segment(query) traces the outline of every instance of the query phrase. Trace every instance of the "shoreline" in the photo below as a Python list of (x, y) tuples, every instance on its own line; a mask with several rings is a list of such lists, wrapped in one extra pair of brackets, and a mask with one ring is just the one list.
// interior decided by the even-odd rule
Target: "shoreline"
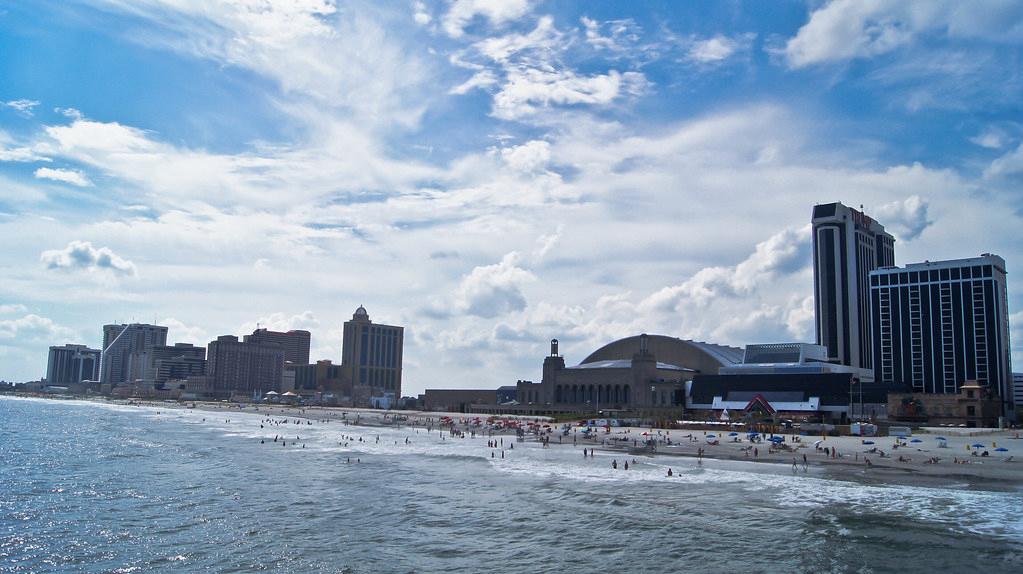
[[(904, 444), (892, 450), (895, 437), (824, 437), (784, 435), (787, 450), (773, 453), (768, 441), (752, 443), (742, 434), (711, 445), (706, 435), (717, 433), (684, 429), (652, 429), (645, 427), (612, 427), (610, 434), (601, 429), (585, 438), (579, 426), (572, 426), (568, 436), (561, 435), (560, 424), (548, 423), (555, 430), (548, 435), (551, 447), (591, 448), (606, 455), (619, 455), (630, 458), (680, 459), (680, 463), (702, 458), (702, 464), (732, 470), (779, 475), (803, 475), (875, 486), (891, 485), (942, 488), (954, 487), (993, 491), (1015, 492), (1023, 490), (1023, 439), (1015, 438), (1016, 430), (993, 433), (982, 438), (950, 436), (944, 441), (936, 442), (935, 435), (923, 434), (913, 437), (921, 442)], [(247, 405), (194, 401), (189, 403), (110, 399), (95, 397), (56, 398), (0, 395), (26, 399), (62, 401), (71, 400), (103, 404), (173, 410), (191, 410), (213, 413), (238, 412), (257, 414), (272, 418), (278, 417), (370, 427), (440, 428), (440, 417), (452, 417), (457, 430), (471, 433), (466, 421), (485, 420), (491, 415), (413, 411), (384, 411), (369, 409), (333, 407), (305, 407), (282, 405)], [(476, 437), (515, 436), (514, 429), (491, 430), (477, 428)], [(657, 439), (656, 451), (650, 452), (636, 447), (644, 438), (643, 432)], [(972, 456), (969, 445), (983, 443), (992, 456)], [(539, 417), (494, 416), (502, 420), (534, 421)], [(838, 449), (838, 458), (823, 454), (823, 447)], [(883, 458), (867, 450), (880, 447), (888, 456)], [(526, 441), (540, 442), (539, 436), (527, 432)], [(932, 457), (940, 458), (934, 465), (923, 462)], [(992, 452), (997, 447), (1008, 448), (1008, 452)], [(966, 460), (966, 464), (955, 464), (953, 460)], [(898, 456), (905, 456), (909, 461), (900, 462)]]

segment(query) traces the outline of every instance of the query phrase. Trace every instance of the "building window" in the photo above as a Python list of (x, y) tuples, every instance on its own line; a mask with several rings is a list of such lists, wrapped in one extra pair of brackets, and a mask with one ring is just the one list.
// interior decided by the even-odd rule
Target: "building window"
[(974, 397), (974, 391), (972, 390), (967, 390), (967, 398), (973, 399)]
[(971, 405), (967, 406), (967, 416), (975, 416), (976, 414), (976, 410), (975, 406)]

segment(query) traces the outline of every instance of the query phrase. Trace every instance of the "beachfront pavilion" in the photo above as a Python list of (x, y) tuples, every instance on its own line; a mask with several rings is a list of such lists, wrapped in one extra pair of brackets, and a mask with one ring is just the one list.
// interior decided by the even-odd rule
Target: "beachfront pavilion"
[(681, 410), (685, 404), (685, 384), (701, 373), (716, 374), (720, 368), (741, 362), (743, 349), (658, 335), (641, 334), (612, 342), (596, 350), (576, 366), (567, 366), (563, 357), (558, 352), (558, 340), (551, 341), (551, 353), (543, 362), (543, 378), (541, 382), (519, 381), (516, 390), (518, 406), (515, 410), (526, 414), (576, 413), (658, 411)]

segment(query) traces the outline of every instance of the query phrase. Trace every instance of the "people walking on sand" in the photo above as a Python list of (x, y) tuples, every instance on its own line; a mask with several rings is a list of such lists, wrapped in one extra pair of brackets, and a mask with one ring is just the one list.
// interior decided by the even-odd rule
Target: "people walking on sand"
[(755, 460), (757, 458), (759, 453), (758, 452), (758, 448), (754, 447), (753, 451)]

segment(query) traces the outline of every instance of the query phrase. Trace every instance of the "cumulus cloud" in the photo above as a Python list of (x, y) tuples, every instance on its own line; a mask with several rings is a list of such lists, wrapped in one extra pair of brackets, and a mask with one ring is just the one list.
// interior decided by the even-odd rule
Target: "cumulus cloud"
[(502, 158), (508, 166), (517, 171), (529, 173), (544, 169), (550, 160), (550, 143), (542, 140), (533, 140), (517, 146), (502, 148), (500, 152)]
[(76, 240), (69, 243), (64, 249), (43, 251), (40, 257), (41, 261), (50, 269), (80, 270), (95, 271), (108, 271), (115, 275), (124, 276), (136, 276), (136, 266), (130, 261), (124, 259), (106, 247), (96, 248), (90, 242)]
[(8, 344), (22, 345), (26, 344), (37, 343), (52, 345), (61, 344), (76, 337), (74, 331), (55, 322), (51, 319), (34, 314), (28, 314), (20, 318), (14, 319), (0, 319), (0, 340)]
[(413, 18), (416, 24), (423, 26), (427, 25), (432, 21), (432, 17), (429, 12), (427, 6), (422, 1), (417, 1), (413, 3)]
[(891, 202), (878, 207), (876, 211), (876, 217), (880, 221), (899, 238), (905, 240), (914, 240), (933, 222), (928, 219), (928, 202), (917, 195), (913, 195), (904, 200)]
[(456, 307), (466, 314), (489, 318), (526, 308), (527, 302), (522, 290), (523, 285), (536, 279), (532, 273), (518, 266), (520, 258), (517, 252), (510, 252), (504, 256), (500, 262), (492, 265), (478, 266), (462, 279), (456, 292)]
[(814, 11), (806, 24), (799, 29), (796, 36), (787, 41), (784, 52), (790, 66), (796, 68), (829, 62), (871, 57), (889, 52), (912, 42), (916, 36), (926, 32), (938, 32), (961, 38), (981, 38), (987, 40), (1019, 40), (1023, 35), (1023, 7), (1019, 3), (1007, 2), (996, 3), (980, 1), (935, 0), (927, 2), (890, 2), (882, 0), (832, 0)]
[(274, 331), (303, 330), (314, 330), (320, 327), (321, 323), (311, 311), (307, 310), (301, 313), (292, 315), (281, 312), (276, 312), (259, 318), (254, 322), (245, 323), (240, 328), (243, 333), (248, 333), (258, 328), (264, 328)]
[(497, 27), (507, 22), (515, 20), (529, 13), (531, 6), (530, 0), (455, 0), (451, 5), (448, 11), (442, 18), (442, 27), (451, 38), (458, 38), (464, 35), (464, 29), (469, 26), (476, 17), (482, 17), (489, 21), (492, 26)]
[(791, 274), (809, 265), (809, 249), (810, 226), (786, 229), (757, 244), (753, 253), (735, 266), (727, 267), (717, 266), (701, 269), (689, 279), (678, 285), (664, 288), (650, 297), (647, 304), (663, 310), (675, 310), (683, 300), (703, 306), (720, 297), (747, 296), (778, 274)]
[(34, 175), (37, 179), (47, 179), (71, 184), (80, 187), (87, 187), (92, 186), (92, 182), (88, 178), (83, 172), (76, 170), (57, 168), (56, 169), (43, 167), (35, 170)]
[(1009, 137), (1004, 131), (996, 127), (991, 127), (968, 140), (974, 144), (989, 149), (1001, 149), (1008, 143)]
[(168, 317), (156, 323), (168, 327), (168, 343), (171, 344), (180, 342), (189, 343), (198, 346), (205, 346), (211, 339), (206, 330), (201, 327), (194, 325), (189, 325), (176, 318)]

